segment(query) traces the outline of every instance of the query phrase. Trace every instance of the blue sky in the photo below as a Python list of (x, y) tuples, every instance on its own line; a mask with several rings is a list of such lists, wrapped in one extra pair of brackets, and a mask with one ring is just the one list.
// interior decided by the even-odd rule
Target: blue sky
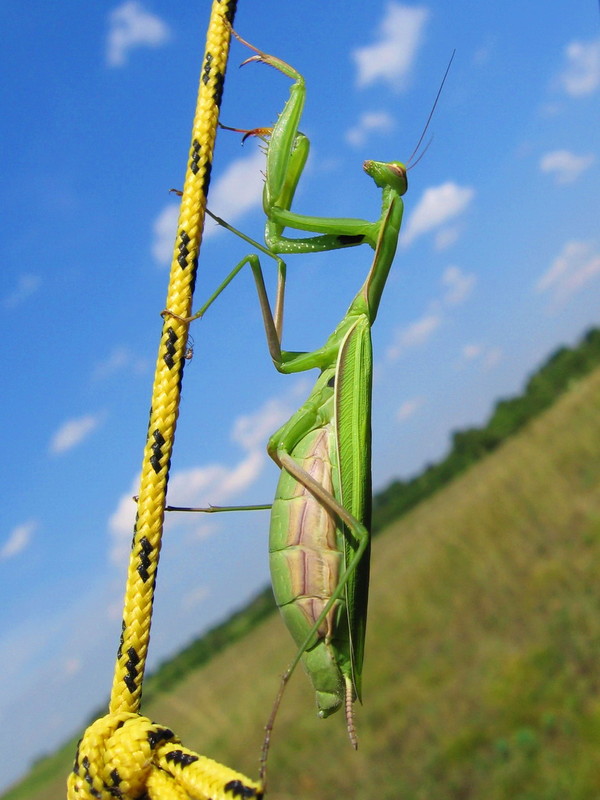
[[(108, 696), (118, 638), (123, 588), (146, 424), (178, 205), (168, 188), (182, 186), (210, 3), (135, 2), (50, 4), (34, 0), (24, 10), (4, 3), (0, 15), (4, 33), (2, 103), (4, 110), (0, 300), (4, 347), (2, 518), (0, 534), (0, 738), (0, 788), (15, 779), (31, 760), (79, 729)], [(374, 487), (411, 475), (445, 452), (451, 430), (483, 422), (497, 398), (519, 392), (526, 376), (559, 344), (573, 342), (600, 318), (600, 243), (598, 233), (600, 40), (597, 3), (556, 0), (552, 3), (372, 2), (323, 3), (240, 0), (236, 27), (246, 39), (292, 63), (307, 79), (307, 102), (302, 128), (313, 141), (294, 207), (305, 214), (378, 218), (379, 194), (360, 168), (363, 159), (407, 160), (421, 132), (451, 53), (457, 53), (431, 127), (432, 143), (409, 177), (403, 233), (374, 331)], [(263, 450), (268, 436), (304, 399), (314, 375), (280, 376), (268, 356), (250, 274), (241, 275), (193, 331), (195, 353), (187, 368), (168, 499), (175, 504), (269, 502), (278, 475)], [(156, 664), (244, 602), (267, 581), (266, 514), (169, 520), (159, 575), (150, 664)], [(368, 270), (371, 253), (364, 247), (328, 255), (290, 257), (284, 347), (292, 350), (317, 348), (338, 321)], [(217, 142), (209, 207), (259, 240), (263, 224), (260, 200), (262, 156), (256, 142), (222, 131)], [(273, 124), (288, 95), (289, 79), (259, 64), (236, 69), (249, 52), (234, 43), (222, 109), (222, 122), (244, 128)], [(245, 244), (208, 221), (197, 286), (197, 305), (248, 249)]]

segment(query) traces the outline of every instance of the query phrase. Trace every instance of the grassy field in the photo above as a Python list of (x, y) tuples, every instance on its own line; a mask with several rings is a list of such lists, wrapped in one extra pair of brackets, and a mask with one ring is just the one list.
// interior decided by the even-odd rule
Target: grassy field
[[(272, 800), (351, 798), (359, 800), (591, 800), (600, 795), (600, 372), (579, 382), (551, 408), (493, 454), (378, 537), (374, 543), (371, 602), (364, 684), (364, 707), (357, 710), (359, 752), (350, 750), (341, 714), (324, 721), (317, 720), (307, 679), (299, 672), (289, 688), (272, 739), (268, 796)], [(262, 733), (277, 685), (277, 678), (293, 651), (279, 618), (274, 616), (143, 710), (148, 716), (174, 729), (187, 746), (256, 776)], [(49, 762), (40, 763), (26, 782), (5, 796), (6, 800), (51, 800), (62, 797), (74, 747), (68, 747)]]

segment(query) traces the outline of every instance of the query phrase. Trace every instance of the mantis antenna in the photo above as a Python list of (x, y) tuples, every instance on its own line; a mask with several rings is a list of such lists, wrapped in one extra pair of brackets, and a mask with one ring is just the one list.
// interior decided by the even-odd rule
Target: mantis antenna
[(434, 113), (439, 100), (453, 61), (456, 51), (454, 49), (447, 65), (444, 75), (436, 95), (435, 99), (420, 137), (414, 149), (406, 163), (407, 165), (407, 170), (413, 168), (422, 158), (431, 143), (431, 139), (430, 141), (414, 163), (411, 163), (420, 147), (431, 122)]

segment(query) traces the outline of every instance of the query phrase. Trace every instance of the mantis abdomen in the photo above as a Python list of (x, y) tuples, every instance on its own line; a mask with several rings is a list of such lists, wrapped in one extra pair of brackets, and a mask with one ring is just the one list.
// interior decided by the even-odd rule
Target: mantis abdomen
[[(343, 534), (334, 514), (312, 495), (309, 489), (283, 470), (278, 485), (272, 510), (270, 534), (270, 567), (275, 598), (286, 624), (298, 646), (302, 645), (338, 586), (344, 566), (344, 549)], [(314, 687), (320, 715), (327, 716), (338, 709), (345, 695), (345, 676), (350, 676), (350, 660), (340, 663), (340, 652), (348, 652), (349, 640), (344, 598), (335, 602), (319, 625), (316, 641), (304, 654), (303, 661)], [(331, 419), (326, 424), (312, 430), (298, 442), (291, 455), (300, 467), (332, 495), (340, 495)]]
[(370, 418), (368, 401), (371, 388), (371, 349), (369, 325), (361, 314), (346, 318), (345, 325), (333, 334), (341, 337), (333, 363), (323, 369), (311, 394), (302, 408), (270, 440), (269, 451), (282, 468), (272, 511), (270, 534), (270, 565), (274, 595), (285, 622), (302, 653), (302, 661), (313, 685), (320, 717), (327, 717), (345, 703), (349, 732), (352, 737), (351, 703), (359, 695), (368, 587), (368, 529), (370, 521)]

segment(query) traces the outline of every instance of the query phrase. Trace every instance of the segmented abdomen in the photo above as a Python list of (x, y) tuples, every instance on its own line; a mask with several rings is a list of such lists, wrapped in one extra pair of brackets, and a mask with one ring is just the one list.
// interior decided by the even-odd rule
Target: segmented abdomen
[[(297, 643), (302, 643), (338, 584), (342, 569), (343, 557), (336, 530), (336, 519), (310, 491), (283, 469), (272, 510), (270, 537), (270, 564), (275, 598)], [(336, 490), (334, 475), (336, 465), (332, 464), (331, 427), (330, 423), (311, 431), (300, 441), (291, 454), (295, 461), (324, 489), (335, 496)], [(333, 636), (340, 608), (340, 601), (333, 606), (319, 629), (319, 635), (327, 641)]]

